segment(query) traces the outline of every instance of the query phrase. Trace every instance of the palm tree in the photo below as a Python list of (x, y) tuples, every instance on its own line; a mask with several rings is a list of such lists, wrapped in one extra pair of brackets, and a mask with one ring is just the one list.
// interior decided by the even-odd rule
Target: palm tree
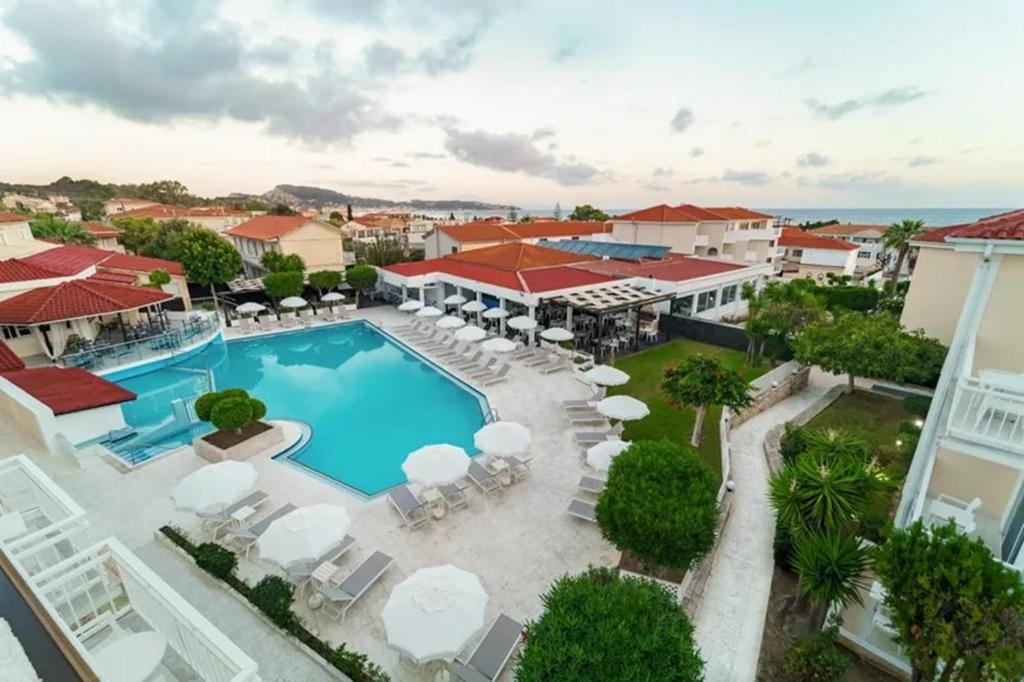
[(97, 241), (94, 235), (77, 224), (73, 224), (63, 220), (55, 218), (49, 214), (38, 214), (29, 224), (34, 237), (66, 244), (93, 245)]
[(890, 277), (893, 287), (898, 281), (902, 267), (910, 248), (910, 242), (919, 236), (924, 230), (924, 221), (907, 219), (897, 223), (890, 224), (883, 240), (884, 247), (898, 251), (898, 256), (895, 268)]
[(866, 464), (862, 459), (824, 451), (807, 450), (794, 462), (787, 465), (770, 480), (769, 499), (776, 512), (777, 522), (793, 530), (794, 535), (815, 534), (835, 530), (852, 531), (857, 529), (867, 507), (868, 499), (880, 486), (873, 463)]
[(835, 529), (824, 533), (805, 536), (797, 539), (793, 565), (798, 575), (800, 591), (816, 605), (814, 622), (817, 630), (824, 623), (829, 609), (834, 605), (846, 606), (853, 603), (861, 603), (860, 591), (866, 586), (865, 572), (869, 565), (869, 553), (864, 541), (857, 537), (845, 535)]

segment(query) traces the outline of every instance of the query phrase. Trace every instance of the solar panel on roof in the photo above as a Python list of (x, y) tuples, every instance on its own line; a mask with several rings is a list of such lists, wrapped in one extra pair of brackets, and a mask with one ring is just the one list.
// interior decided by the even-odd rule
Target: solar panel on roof
[(637, 261), (644, 259), (656, 259), (664, 257), (670, 250), (668, 246), (637, 244), (628, 244), (589, 240), (561, 240), (557, 241), (541, 241), (543, 246), (573, 253), (624, 260)]

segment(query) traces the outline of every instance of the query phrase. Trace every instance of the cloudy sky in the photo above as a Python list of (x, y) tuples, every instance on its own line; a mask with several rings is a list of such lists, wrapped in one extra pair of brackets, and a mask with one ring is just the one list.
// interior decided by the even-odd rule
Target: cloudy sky
[(202, 195), (263, 191), (278, 183), (315, 184), (365, 196), (481, 199), (541, 208), (587, 202), (615, 209), (661, 202), (801, 207), (1017, 206), (1024, 202), (1024, 5), (1019, 0), (818, 2), (806, 0), (643, 1), (439, 0), (0, 0), (0, 179), (43, 183), (64, 174), (120, 182), (175, 178)]

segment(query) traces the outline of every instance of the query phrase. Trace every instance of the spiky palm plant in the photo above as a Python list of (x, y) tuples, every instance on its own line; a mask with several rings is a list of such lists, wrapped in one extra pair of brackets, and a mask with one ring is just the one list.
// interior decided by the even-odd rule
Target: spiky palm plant
[(815, 604), (815, 623), (819, 627), (823, 624), (829, 608), (835, 605), (846, 606), (853, 603), (861, 603), (861, 591), (866, 585), (865, 572), (869, 565), (869, 552), (863, 540), (854, 536), (846, 535), (837, 530), (830, 530), (823, 533), (807, 535), (797, 539), (793, 565), (799, 577), (800, 591)]
[(868, 497), (875, 484), (873, 475), (863, 462), (847, 457), (832, 457), (826, 454), (805, 452), (795, 462), (787, 466), (770, 480), (770, 501), (777, 514), (777, 522), (793, 529), (795, 534), (813, 534), (831, 530), (854, 529), (866, 506)]
[(868, 453), (868, 447), (865, 441), (852, 435), (845, 431), (833, 429), (816, 429), (818, 430), (807, 431), (804, 436), (806, 452), (819, 453), (831, 461), (840, 458), (850, 458), (860, 461), (864, 461)]

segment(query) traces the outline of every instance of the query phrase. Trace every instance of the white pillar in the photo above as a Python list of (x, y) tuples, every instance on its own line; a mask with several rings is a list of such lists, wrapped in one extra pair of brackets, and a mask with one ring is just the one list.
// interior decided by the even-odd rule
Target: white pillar
[[(533, 346), (535, 342), (535, 338), (536, 328), (532, 328), (528, 331), (529, 345)], [(532, 305), (528, 307), (528, 317), (531, 319), (536, 320), (536, 306)]]
[(419, 299), (420, 303), (425, 303), (425, 288), (422, 284), (419, 288)]
[(573, 309), (571, 305), (566, 305), (566, 327), (569, 331), (573, 331)]
[[(506, 329), (505, 318), (504, 316), (499, 319), (499, 323), (500, 335), (504, 337)], [(506, 302), (504, 298), (499, 298), (499, 308), (504, 311), (506, 308)]]
[[(482, 311), (478, 310), (476, 314), (476, 324), (478, 327), (482, 326)], [(482, 293), (479, 291), (476, 292), (475, 300), (478, 302), (482, 302)]]
[(401, 297), (403, 303), (407, 300), (407, 287), (404, 283), (402, 286), (401, 284)]

